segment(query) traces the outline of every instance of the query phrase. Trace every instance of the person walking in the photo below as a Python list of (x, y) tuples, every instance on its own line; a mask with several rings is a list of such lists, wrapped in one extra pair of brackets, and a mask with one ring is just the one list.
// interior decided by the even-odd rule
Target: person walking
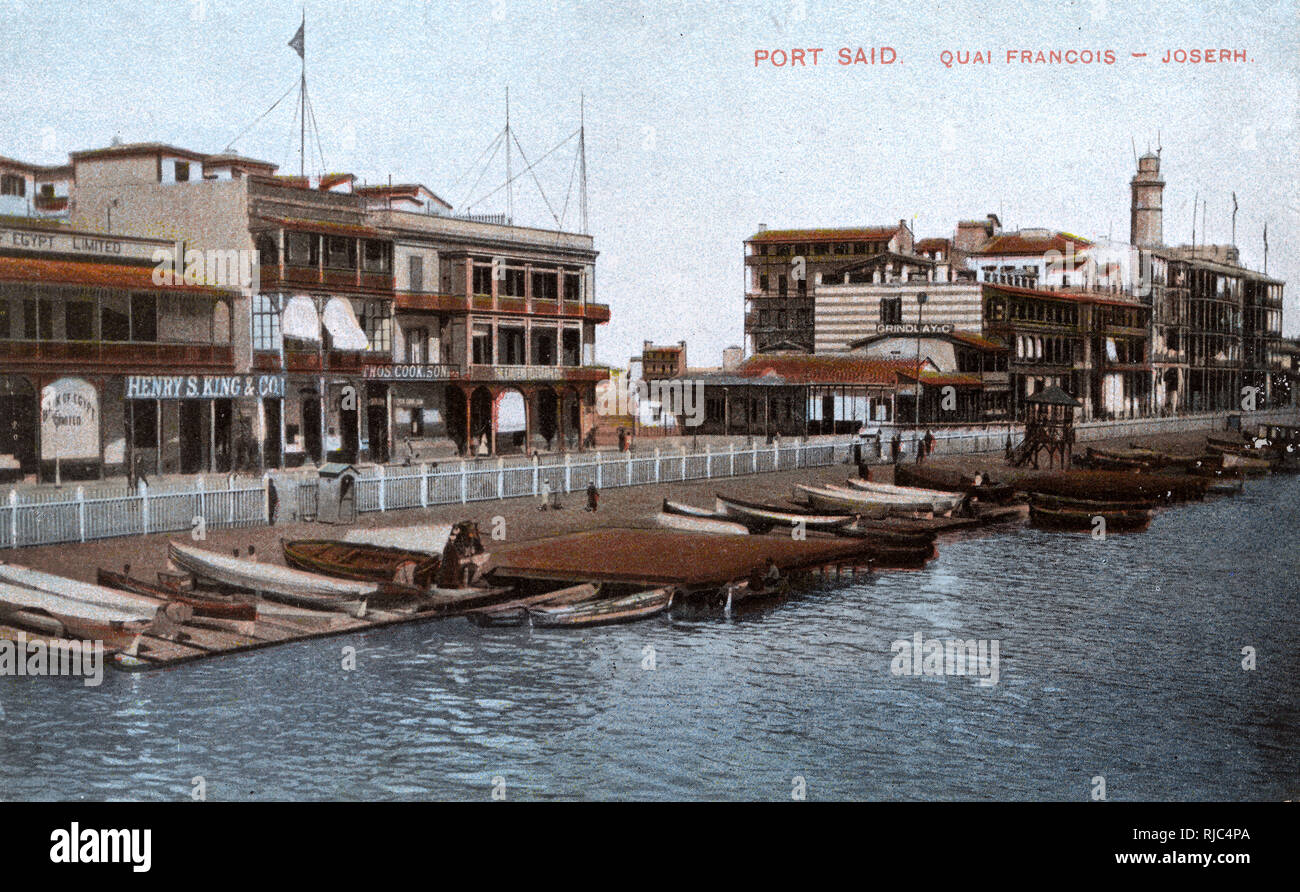
[(587, 501), (587, 505), (586, 510), (593, 512), (598, 511), (599, 492), (593, 479), (589, 481), (586, 489)]
[(918, 464), (922, 463), (925, 453), (924, 441), (919, 437), (917, 437), (914, 442), (915, 454), (915, 463)]
[(896, 431), (891, 440), (891, 446), (892, 460), (894, 464), (897, 464), (899, 460), (901, 452), (901, 438), (898, 432)]
[(935, 442), (935, 438), (930, 430), (927, 429), (924, 440), (925, 452), (927, 457), (932, 454)]

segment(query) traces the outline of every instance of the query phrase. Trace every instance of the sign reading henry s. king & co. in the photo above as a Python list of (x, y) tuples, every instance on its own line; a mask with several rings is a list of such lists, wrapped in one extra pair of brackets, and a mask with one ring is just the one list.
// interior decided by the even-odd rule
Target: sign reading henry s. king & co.
[(278, 375), (133, 375), (125, 378), (125, 398), (130, 399), (200, 399), (257, 398), (282, 398), (285, 393), (285, 377)]

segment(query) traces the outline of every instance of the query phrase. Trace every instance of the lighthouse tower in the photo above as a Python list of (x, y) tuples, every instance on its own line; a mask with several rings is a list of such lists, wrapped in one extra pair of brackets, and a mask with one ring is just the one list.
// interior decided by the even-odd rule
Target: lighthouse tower
[(1162, 201), (1164, 182), (1159, 176), (1160, 160), (1159, 155), (1148, 152), (1139, 158), (1137, 174), (1131, 179), (1131, 223), (1130, 242), (1136, 246), (1149, 248), (1163, 246), (1162, 218)]

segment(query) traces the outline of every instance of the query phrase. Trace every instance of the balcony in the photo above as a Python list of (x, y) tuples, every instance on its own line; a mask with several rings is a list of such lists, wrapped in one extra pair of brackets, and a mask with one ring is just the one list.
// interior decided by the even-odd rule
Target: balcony
[[(361, 374), (364, 366), (376, 362), (375, 355), (363, 352), (351, 352), (331, 350), (323, 353), (304, 351), (286, 351), (284, 355), (284, 371), (292, 373), (317, 373), (340, 372)], [(254, 357), (254, 369), (261, 371), (279, 371), (279, 358), (277, 353), (261, 352)], [(381, 362), (386, 363), (391, 361), (385, 356)]]
[(391, 293), (395, 287), (392, 274), (366, 272), (358, 270), (318, 269), (314, 267), (298, 267), (286, 265), (282, 268), (278, 266), (263, 266), (259, 268), (261, 291), (272, 291), (303, 289), (321, 289), (331, 291), (378, 293)]
[(202, 371), (233, 371), (233, 354), (231, 345), (145, 342), (61, 341), (0, 341), (0, 366), (7, 368), (55, 369), (72, 371), (128, 373), (132, 372), (189, 370)]
[(598, 323), (608, 322), (611, 315), (608, 305), (593, 303), (582, 304), (578, 302), (566, 301), (562, 304), (552, 301), (532, 301), (530, 310), (529, 302), (523, 298), (500, 296), (494, 304), (491, 296), (454, 294), (431, 292), (396, 292), (394, 302), (396, 312), (419, 313), (462, 312), (492, 312), (516, 315), (545, 315), (584, 319)]
[(595, 382), (608, 379), (609, 370), (603, 367), (577, 366), (509, 365), (488, 366), (469, 366), (465, 376), (468, 380), (486, 382)]

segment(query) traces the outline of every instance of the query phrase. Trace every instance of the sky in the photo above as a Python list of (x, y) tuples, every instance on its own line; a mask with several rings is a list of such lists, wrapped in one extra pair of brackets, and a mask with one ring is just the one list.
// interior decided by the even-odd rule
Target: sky
[[(1196, 195), (1209, 204), (1196, 241), (1230, 242), (1232, 193), (1238, 197), (1237, 242), (1247, 266), (1263, 266), (1262, 227), (1268, 225), (1268, 273), (1287, 280), (1284, 331), (1300, 335), (1300, 206), (1297, 102), (1300, 95), (1300, 33), (1295, 2), (1015, 2), (874, 3), (767, 0), (743, 3), (534, 0), (336, 2), (306, 3), (307, 77), (321, 144), (311, 146), (308, 168), (352, 172), (367, 182), (422, 182), (462, 211), (505, 212), (505, 155), (482, 156), (503, 128), (508, 88), (511, 126), (521, 148), (512, 157), (515, 220), (521, 224), (576, 229), (578, 197), (573, 177), (581, 102), (585, 105), (590, 231), (597, 247), (596, 298), (612, 306), (612, 321), (597, 334), (597, 360), (622, 367), (645, 340), (688, 343), (690, 365), (717, 365), (724, 346), (743, 343), (743, 241), (759, 228), (891, 224), (906, 218), (918, 236), (951, 236), (956, 221), (999, 212), (1005, 227), (1049, 227), (1087, 236), (1127, 239), (1134, 149), (1162, 148), (1165, 243), (1189, 243)], [(0, 154), (40, 163), (64, 163), (69, 152), (124, 141), (160, 141), (211, 153), (227, 147), (298, 172), (298, 140), (292, 96), (259, 119), (299, 78), (299, 58), (287, 45), (304, 13), (302, 3), (171, 0), (112, 2), (0, 0)], [(1115, 64), (1006, 63), (1007, 50), (1114, 52)], [(1210, 47), (1245, 51), (1240, 63), (1161, 63), (1166, 51)], [(822, 49), (816, 66), (755, 64), (755, 50)], [(839, 65), (841, 48), (892, 48), (894, 64)], [(945, 67), (945, 50), (984, 62)]]

